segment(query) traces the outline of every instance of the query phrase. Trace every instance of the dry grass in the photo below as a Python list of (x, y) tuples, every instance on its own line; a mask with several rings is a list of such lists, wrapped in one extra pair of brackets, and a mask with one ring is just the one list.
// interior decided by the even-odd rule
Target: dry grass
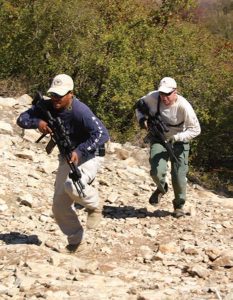
[(23, 78), (8, 78), (10, 79), (6, 79), (0, 80), (0, 97), (16, 97), (24, 94), (28, 92), (28, 82)]

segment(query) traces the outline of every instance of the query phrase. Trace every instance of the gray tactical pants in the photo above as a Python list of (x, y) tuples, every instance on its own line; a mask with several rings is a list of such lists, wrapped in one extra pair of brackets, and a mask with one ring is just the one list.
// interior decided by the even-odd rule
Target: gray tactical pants
[[(185, 203), (186, 199), (186, 186), (187, 184), (186, 177), (188, 170), (188, 163), (189, 151), (190, 147), (188, 143), (177, 142), (173, 145), (173, 149), (179, 163), (171, 162), (171, 174), (172, 184), (174, 192), (174, 198), (173, 203), (174, 209), (183, 207)], [(151, 176), (153, 180), (156, 184), (158, 189), (163, 193), (167, 193), (164, 188), (165, 186), (166, 172), (167, 174), (169, 155), (165, 148), (159, 143), (155, 143), (151, 145), (150, 152), (150, 159), (149, 159), (151, 167)]]

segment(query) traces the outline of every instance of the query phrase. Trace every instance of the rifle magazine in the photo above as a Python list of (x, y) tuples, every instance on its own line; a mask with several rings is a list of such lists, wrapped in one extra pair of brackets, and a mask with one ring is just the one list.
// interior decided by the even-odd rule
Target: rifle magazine
[(56, 145), (56, 142), (52, 137), (46, 146), (45, 151), (46, 149), (47, 154), (53, 153), (52, 152), (53, 150)]

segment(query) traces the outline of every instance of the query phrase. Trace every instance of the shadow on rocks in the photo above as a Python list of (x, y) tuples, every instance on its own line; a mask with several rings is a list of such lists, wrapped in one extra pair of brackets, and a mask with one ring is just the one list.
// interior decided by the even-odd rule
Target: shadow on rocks
[(159, 218), (163, 217), (172, 216), (172, 213), (168, 211), (162, 210), (157, 210), (153, 212), (149, 212), (146, 208), (142, 208), (136, 209), (132, 206), (124, 206), (120, 207), (112, 206), (106, 206), (106, 204), (103, 208), (103, 216), (106, 218), (118, 219), (135, 218), (139, 218), (152, 217)]
[(4, 241), (7, 244), (28, 244), (41, 245), (42, 242), (39, 239), (37, 235), (30, 235), (22, 234), (18, 232), (12, 232), (8, 233), (0, 234), (0, 240)]

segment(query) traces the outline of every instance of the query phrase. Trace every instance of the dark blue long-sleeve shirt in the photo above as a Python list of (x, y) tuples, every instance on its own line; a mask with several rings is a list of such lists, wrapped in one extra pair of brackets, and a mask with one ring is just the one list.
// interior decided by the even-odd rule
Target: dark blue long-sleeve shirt
[[(55, 118), (58, 117), (62, 120), (66, 130), (69, 134), (70, 141), (74, 146), (79, 158), (85, 160), (93, 157), (96, 150), (100, 146), (109, 140), (109, 135), (107, 130), (103, 124), (94, 114), (89, 107), (76, 98), (74, 96), (72, 103), (70, 107), (62, 111), (57, 111), (54, 109), (50, 100), (43, 100), (43, 106), (46, 106), (46, 109), (50, 111), (51, 115)], [(37, 129), (41, 119), (47, 121), (45, 116), (43, 112), (38, 105), (33, 105), (30, 109), (20, 114), (17, 120), (17, 124), (21, 127), (27, 129)]]

